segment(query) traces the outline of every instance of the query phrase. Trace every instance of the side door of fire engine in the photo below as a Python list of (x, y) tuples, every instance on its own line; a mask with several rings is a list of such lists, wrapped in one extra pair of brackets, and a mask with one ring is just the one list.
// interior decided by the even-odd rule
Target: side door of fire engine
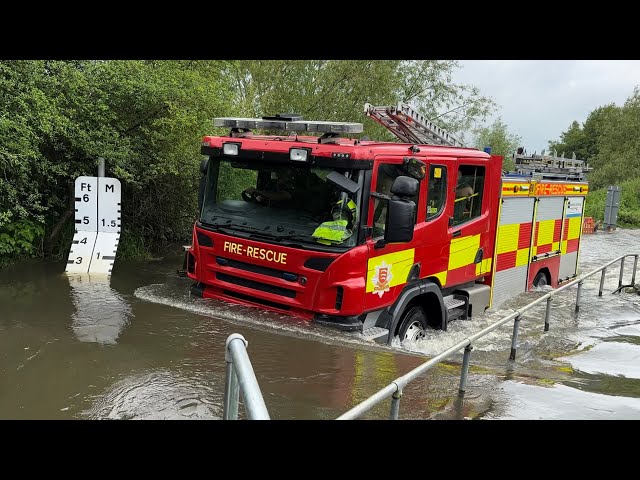
[(426, 199), (424, 201), (426, 208), (425, 216), (421, 218), (422, 224), (415, 229), (416, 249), (416, 258), (421, 264), (420, 278), (436, 278), (441, 287), (446, 287), (448, 280), (449, 253), (452, 235), (449, 225), (450, 217), (453, 213), (454, 191), (456, 172), (456, 162), (450, 157), (428, 157), (424, 160), (427, 165), (425, 180)]
[[(372, 234), (367, 240), (369, 255), (367, 266), (365, 296), (365, 310), (371, 310), (390, 305), (398, 296), (406, 284), (413, 265), (417, 262), (416, 257), (416, 249), (424, 224), (426, 202), (422, 201), (425, 197), (426, 178), (420, 182), (418, 195), (412, 199), (416, 204), (417, 210), (413, 241), (405, 243), (393, 243), (382, 245), (386, 220), (386, 202), (371, 196), (367, 224), (372, 227)], [(392, 156), (378, 156), (375, 160), (371, 186), (371, 190), (378, 193), (391, 196), (391, 187), (396, 177), (407, 174), (402, 167), (404, 158)]]
[(490, 206), (497, 208), (497, 203), (489, 198), (491, 176), (487, 174), (489, 166), (485, 160), (460, 158), (453, 162), (451, 176), (455, 180), (449, 193), (452, 197), (452, 201), (447, 209), (450, 240), (446, 279), (446, 286), (453, 286), (472, 281), (486, 273), (491, 272), (491, 255), (492, 251), (490, 229)]

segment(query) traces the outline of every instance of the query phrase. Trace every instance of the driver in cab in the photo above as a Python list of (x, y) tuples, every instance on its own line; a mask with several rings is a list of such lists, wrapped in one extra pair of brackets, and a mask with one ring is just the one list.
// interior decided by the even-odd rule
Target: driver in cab
[(284, 208), (302, 208), (314, 216), (326, 214), (331, 205), (331, 195), (333, 190), (329, 184), (310, 171), (298, 171), (297, 169), (285, 167), (276, 171), (276, 179), (272, 190), (263, 189), (259, 190), (252, 187), (245, 189), (242, 193), (243, 200), (253, 201), (259, 204)]
[(297, 181), (300, 175), (295, 175), (292, 169), (284, 168), (276, 172), (277, 176), (273, 190), (259, 190), (252, 187), (249, 187), (242, 192), (242, 195), (245, 200), (251, 200), (263, 205), (270, 205), (283, 204), (292, 200), (296, 192), (302, 187), (301, 182)]

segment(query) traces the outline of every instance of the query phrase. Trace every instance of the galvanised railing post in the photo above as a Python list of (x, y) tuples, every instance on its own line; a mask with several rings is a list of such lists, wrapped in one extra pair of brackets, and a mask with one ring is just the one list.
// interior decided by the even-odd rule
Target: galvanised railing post
[(459, 395), (462, 396), (465, 394), (466, 389), (466, 385), (470, 360), (470, 354), (473, 348), (471, 345), (467, 345), (464, 350), (463, 362), (462, 367), (460, 383), (459, 390)]
[(237, 337), (230, 339), (228, 343), (228, 349), (233, 360), (233, 366), (238, 378), (238, 381), (244, 404), (244, 409), (249, 420), (269, 420), (270, 417), (254, 371), (247, 353), (247, 341), (240, 335), (236, 334)]
[(584, 282), (580, 281), (578, 283), (576, 298), (576, 301), (575, 312), (579, 312), (580, 305), (580, 301), (581, 291), (583, 283)]
[(402, 391), (403, 390), (399, 389), (393, 393), (392, 397), (390, 417), (391, 420), (397, 420), (399, 415), (400, 400), (402, 396)]
[(599, 292), (598, 296), (602, 297), (604, 284), (606, 273), (606, 266), (602, 271), (602, 273), (600, 283)]
[(519, 316), (518, 314), (514, 320), (514, 324), (512, 340), (511, 351), (509, 359), (511, 360), (515, 360), (516, 356), (517, 347), (518, 331), (520, 320), (520, 314)]
[(547, 299), (545, 316), (544, 331), (544, 332), (548, 332), (549, 330), (549, 326), (551, 310), (552, 297), (550, 295)]
[(631, 285), (635, 287), (636, 272), (638, 261), (638, 255), (635, 255), (634, 258), (634, 265), (632, 275)]
[(223, 420), (238, 420), (239, 392), (239, 385), (237, 375), (234, 367), (232, 358), (229, 347), (230, 343), (235, 340), (240, 340), (244, 342), (246, 347), (248, 344), (242, 335), (238, 334), (232, 334), (227, 338), (225, 348), (226, 376), (223, 409)]
[(624, 265), (625, 261), (625, 257), (624, 256), (621, 260), (621, 264), (619, 277), (619, 281), (618, 288), (621, 288), (623, 283)]

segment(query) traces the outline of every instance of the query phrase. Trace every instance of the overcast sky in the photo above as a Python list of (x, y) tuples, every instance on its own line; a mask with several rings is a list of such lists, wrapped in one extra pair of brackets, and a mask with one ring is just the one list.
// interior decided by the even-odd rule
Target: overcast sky
[(492, 97), (499, 105), (498, 114), (511, 132), (520, 136), (528, 154), (548, 148), (548, 140), (557, 140), (573, 120), (583, 123), (591, 111), (598, 107), (612, 102), (620, 106), (632, 93), (635, 85), (640, 85), (640, 60), (621, 61), (605, 60), (491, 60), (459, 61), (461, 66), (453, 75), (454, 82), (476, 85), (483, 94)]

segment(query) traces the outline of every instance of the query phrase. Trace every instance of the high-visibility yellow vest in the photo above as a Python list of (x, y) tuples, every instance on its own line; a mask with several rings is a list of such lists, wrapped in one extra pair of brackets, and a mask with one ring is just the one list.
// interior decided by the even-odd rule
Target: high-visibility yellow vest
[(345, 210), (343, 206), (343, 200), (338, 201), (332, 210), (333, 221), (324, 222), (318, 226), (312, 235), (318, 242), (329, 245), (334, 244), (339, 244), (351, 237), (353, 230), (347, 227), (357, 224), (357, 206), (353, 200), (349, 199), (345, 206), (350, 213), (351, 219), (342, 218)]

